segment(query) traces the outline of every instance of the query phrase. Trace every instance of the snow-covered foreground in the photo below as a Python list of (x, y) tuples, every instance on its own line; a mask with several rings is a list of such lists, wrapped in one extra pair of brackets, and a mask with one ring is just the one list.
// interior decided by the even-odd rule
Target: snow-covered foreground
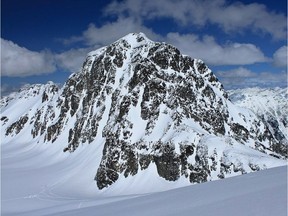
[[(15, 143), (12, 141), (1, 146), (1, 173), (1, 196), (2, 215), (36, 216), (47, 215), (55, 216), (62, 215), (101, 215), (105, 216), (114, 215), (202, 215), (235, 215), (251, 215), (256, 216), (287, 215), (287, 166), (278, 167), (236, 177), (185, 187), (184, 181), (168, 182), (155, 175), (156, 171), (149, 169), (131, 179), (127, 178), (121, 183), (103, 191), (98, 191), (92, 177), (95, 173), (95, 165), (101, 160), (93, 158), (102, 149), (94, 146), (80, 149), (73, 154), (63, 154), (57, 146), (41, 145), (36, 143), (27, 145)], [(165, 188), (176, 188), (165, 192)]]
[[(256, 173), (235, 177), (223, 180), (200, 184), (152, 194), (135, 197), (127, 197), (111, 198), (106, 202), (96, 202), (89, 207), (69, 210), (62, 212), (47, 214), (52, 216), (57, 215), (61, 216), (80, 215), (103, 215), (107, 216), (111, 215), (134, 215), (141, 216), (154, 215), (152, 216), (161, 215), (165, 216), (172, 215), (190, 216), (193, 215), (209, 216), (213, 215), (230, 216), (269, 216), (273, 215), (282, 216), (287, 216), (287, 167), (278, 167)], [(45, 213), (39, 211), (38, 214)], [(34, 215), (32, 211), (29, 215)]]
[[(273, 215), (282, 216), (287, 216), (287, 167), (284, 166), (235, 177), (176, 189), (172, 190), (144, 195), (138, 195), (107, 197), (97, 197), (93, 199), (82, 200), (82, 199), (63, 197), (58, 197), (54, 195), (54, 199), (41, 200), (36, 197), (25, 197), (14, 200), (2, 200), (2, 215), (25, 215), (30, 216), (49, 215), (53, 216), (90, 215), (101, 215), (106, 216), (113, 215), (138, 215), (136, 216), (157, 215), (199, 215), (203, 216), (207, 215), (236, 216), (250, 216), (269, 216)], [(30, 210), (26, 212), (19, 212), (25, 208), (25, 205), (33, 206), (34, 210)]]

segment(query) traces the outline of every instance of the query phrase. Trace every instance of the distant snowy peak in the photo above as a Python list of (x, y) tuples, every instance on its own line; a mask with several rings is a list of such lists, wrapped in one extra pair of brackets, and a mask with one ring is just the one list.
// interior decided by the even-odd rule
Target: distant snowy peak
[[(47, 110), (48, 107), (53, 112), (54, 112), (51, 105), (55, 99), (59, 96), (59, 89), (58, 85), (51, 82), (46, 83), (48, 84), (40, 84), (26, 85), (21, 88), (18, 92), (14, 92), (7, 96), (1, 98), (1, 120), (2, 128), (5, 128), (5, 134), (6, 136), (10, 135), (13, 136), (18, 134), (23, 128), (29, 124), (28, 120), (31, 119), (30, 125), (35, 118), (36, 115), (40, 113), (40, 110)], [(33, 134), (33, 130), (31, 130), (31, 137)]]
[(152, 172), (169, 181), (176, 181), (184, 178), (188, 182), (192, 183), (203, 182), (258, 170), (282, 164), (283, 160), (276, 159), (287, 157), (286, 146), (273, 137), (271, 130), (252, 111), (235, 106), (228, 100), (228, 96), (223, 87), (216, 77), (203, 61), (182, 55), (176, 47), (165, 43), (154, 42), (150, 40), (142, 33), (132, 33), (107, 46), (89, 53), (80, 72), (72, 74), (60, 90), (51, 84), (21, 91), (19, 95), (29, 94), (22, 109), (18, 109), (23, 102), (22, 96), (15, 95), (9, 103), (3, 102), (4, 106), (1, 119), (3, 127), (2, 134), (2, 140), (8, 141), (20, 137), (21, 133), (31, 133), (31, 141), (36, 140), (41, 143), (54, 143), (53, 146), (66, 144), (63, 151), (67, 153), (77, 151), (80, 145), (97, 145), (103, 149), (103, 154), (94, 157), (102, 157), (95, 178), (99, 189), (103, 189), (119, 181), (124, 181), (128, 177), (139, 175), (145, 171)]
[(34, 97), (43, 96), (43, 100), (51, 100), (47, 98), (56, 94), (57, 94), (59, 89), (59, 86), (51, 81), (50, 81), (46, 83), (48, 84), (28, 84), (24, 86), (17, 92), (13, 92), (8, 95), (1, 98), (1, 104), (0, 102), (1, 109), (3, 106), (7, 106), (10, 101), (15, 100), (29, 100), (29, 99)]
[[(284, 106), (286, 110), (287, 108), (288, 92), (288, 88), (262, 88), (256, 87), (254, 88), (239, 89), (233, 90), (229, 90), (229, 98), (230, 98), (232, 102), (246, 104), (246, 105), (255, 106), (262, 109), (267, 109), (267, 107), (261, 105), (269, 105), (269, 108), (270, 107), (276, 108)], [(258, 103), (253, 102), (256, 100), (253, 99), (258, 99)]]
[(249, 108), (258, 115), (272, 132), (274, 138), (280, 142), (288, 145), (288, 133), (287, 135), (288, 127), (288, 88), (276, 88), (272, 89), (256, 88), (246, 88), (248, 89), (229, 90), (229, 97), (234, 104), (243, 107)]

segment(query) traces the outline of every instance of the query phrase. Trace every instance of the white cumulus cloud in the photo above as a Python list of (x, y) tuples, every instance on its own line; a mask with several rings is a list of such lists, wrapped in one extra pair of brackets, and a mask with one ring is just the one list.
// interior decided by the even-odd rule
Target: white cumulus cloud
[(264, 62), (268, 61), (268, 60), (259, 48), (252, 44), (242, 43), (230, 43), (223, 45), (218, 44), (212, 36), (204, 36), (203, 38), (199, 38), (197, 35), (191, 34), (180, 35), (179, 33), (168, 33), (167, 38), (168, 42), (174, 45), (180, 49), (183, 53), (188, 55), (194, 58), (199, 58), (203, 60), (208, 64), (213, 65), (243, 65), (252, 64), (258, 62)]
[(240, 68), (235, 68), (230, 70), (222, 71), (216, 71), (215, 73), (219, 79), (226, 89), (236, 88), (257, 87), (255, 86), (266, 87), (286, 87), (287, 85), (287, 75), (286, 71), (276, 72), (256, 72), (243, 67), (238, 67)]
[(45, 51), (39, 52), (32, 51), (25, 48), (19, 46), (11, 41), (6, 40), (1, 38), (1, 75), (4, 76), (12, 76), (10, 77), (16, 76), (20, 77), (32, 75), (37, 75), (50, 73), (55, 72), (56, 68), (53, 56), (51, 53)]
[(76, 72), (80, 70), (85, 59), (87, 55), (87, 53), (93, 50), (92, 48), (81, 48), (77, 49), (71, 49), (67, 51), (60, 53), (54, 55), (57, 66), (65, 70), (66, 71), (72, 72)]
[(243, 67), (238, 67), (240, 68), (231, 69), (233, 70), (223, 71), (218, 71), (217, 74), (222, 77), (229, 78), (236, 78), (234, 77), (240, 78), (244, 78), (255, 77), (255, 73), (254, 73), (251, 71)]
[(98, 47), (107, 45), (132, 32), (144, 32), (150, 39), (156, 39), (160, 37), (150, 29), (146, 27), (139, 22), (135, 19), (131, 18), (120, 18), (115, 21), (106, 23), (98, 28), (95, 24), (91, 23), (88, 27), (81, 35), (77, 36), (73, 36), (67, 39), (63, 40), (64, 44), (68, 44), (76, 42), (82, 42), (89, 46), (98, 46)]
[(119, 2), (113, 1), (106, 9), (106, 14), (111, 15), (136, 17), (138, 19), (146, 20), (158, 18), (170, 18), (176, 21), (180, 25), (185, 26), (189, 26), (193, 25), (201, 27), (205, 26), (207, 24), (217, 25), (226, 32), (243, 32), (243, 30), (248, 30), (256, 33), (263, 34), (263, 33), (271, 35), (274, 39), (286, 39), (287, 24), (287, 17), (283, 14), (277, 13), (270, 11), (262, 4), (255, 3), (249, 4), (245, 4), (238, 2), (232, 3), (227, 0), (181, 0), (177, 1), (167, 0), (137, 0), (127, 0)]
[(283, 46), (280, 48), (274, 53), (273, 58), (273, 62), (275, 66), (280, 67), (287, 67), (287, 46)]

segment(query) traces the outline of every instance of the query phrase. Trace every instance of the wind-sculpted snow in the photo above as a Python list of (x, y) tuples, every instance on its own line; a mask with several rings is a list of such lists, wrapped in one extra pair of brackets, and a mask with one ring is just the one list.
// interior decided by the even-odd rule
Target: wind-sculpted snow
[[(88, 145), (98, 146), (102, 148), (102, 154), (94, 154), (99, 163), (95, 163), (95, 180), (100, 190), (120, 181), (124, 181), (130, 177), (139, 175), (146, 170), (155, 170), (159, 176), (168, 181), (177, 181), (184, 178), (187, 183), (198, 183), (250, 172), (275, 166), (284, 163), (283, 158), (287, 157), (287, 152), (272, 135), (271, 128), (267, 127), (252, 111), (237, 107), (230, 102), (221, 84), (209, 68), (200, 60), (181, 55), (178, 49), (168, 44), (150, 41), (143, 33), (127, 35), (110, 45), (89, 53), (81, 71), (71, 75), (62, 88), (56, 91), (53, 84), (48, 84), (44, 87), (35, 86), (21, 91), (20, 95), (30, 94), (24, 99), (17, 95), (10, 99), (5, 98), (1, 100), (2, 112), (1, 118), (3, 129), (2, 140), (7, 143), (20, 137), (22, 133), (31, 133), (27, 140), (36, 140), (40, 143), (44, 143), (63, 146), (63, 154), (75, 154), (80, 146), (87, 147), (88, 152)], [(23, 109), (17, 108), (25, 102)]]

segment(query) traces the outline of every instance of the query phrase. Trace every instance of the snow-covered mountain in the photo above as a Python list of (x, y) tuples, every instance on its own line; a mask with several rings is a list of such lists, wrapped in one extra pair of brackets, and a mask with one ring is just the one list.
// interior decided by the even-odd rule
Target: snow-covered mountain
[(285, 145), (288, 145), (288, 101), (288, 89), (286, 88), (262, 89), (264, 88), (248, 88), (246, 89), (242, 89), (232, 90), (228, 91), (229, 97), (234, 104), (243, 107), (251, 109), (264, 123), (269, 129), (272, 133), (274, 139)]
[(111, 184), (114, 188), (123, 187), (123, 182), (130, 182), (136, 180), (138, 184), (146, 175), (174, 182), (182, 182), (181, 185), (204, 182), (277, 166), (284, 165), (287, 157), (287, 144), (275, 139), (274, 131), (249, 109), (241, 108), (231, 103), (221, 84), (204, 62), (181, 54), (178, 49), (168, 44), (150, 41), (143, 33), (133, 33), (122, 38), (110, 45), (89, 53), (81, 71), (71, 75), (61, 89), (54, 84), (26, 86), (20, 92), (1, 99), (1, 137), (3, 146), (25, 143), (48, 146), (57, 150), (56, 157), (63, 158), (72, 155), (82, 154), (83, 150), (89, 152), (84, 160), (73, 164), (82, 168), (85, 163), (89, 168), (87, 176), (82, 176), (88, 183), (93, 175), (99, 189), (108, 188)]

